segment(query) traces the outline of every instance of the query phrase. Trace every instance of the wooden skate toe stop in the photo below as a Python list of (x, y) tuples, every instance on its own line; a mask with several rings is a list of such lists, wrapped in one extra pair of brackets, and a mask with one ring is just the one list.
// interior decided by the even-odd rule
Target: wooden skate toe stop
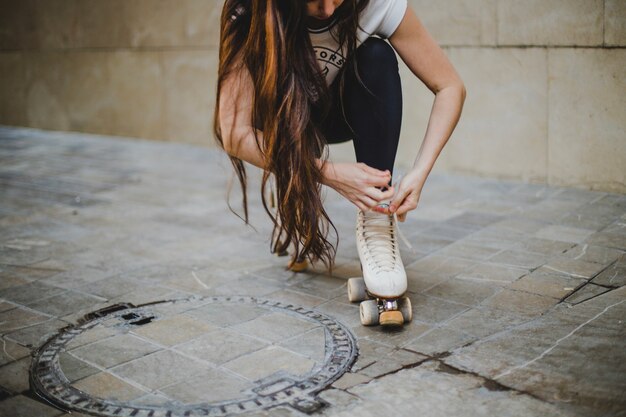
[(401, 311), (385, 311), (380, 314), (379, 323), (383, 326), (401, 326), (404, 322), (404, 320)]

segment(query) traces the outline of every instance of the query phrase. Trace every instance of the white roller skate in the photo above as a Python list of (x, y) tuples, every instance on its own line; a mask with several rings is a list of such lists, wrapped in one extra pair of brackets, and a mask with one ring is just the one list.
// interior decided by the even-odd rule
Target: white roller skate
[(405, 296), (407, 289), (407, 278), (400, 255), (397, 234), (396, 220), (395, 216), (371, 211), (364, 212), (359, 210), (357, 215), (356, 234), (356, 241), (363, 274), (363, 278), (349, 278), (348, 283), (348, 297), (351, 302), (360, 302), (360, 318), (363, 325), (399, 326), (412, 320), (411, 301)]

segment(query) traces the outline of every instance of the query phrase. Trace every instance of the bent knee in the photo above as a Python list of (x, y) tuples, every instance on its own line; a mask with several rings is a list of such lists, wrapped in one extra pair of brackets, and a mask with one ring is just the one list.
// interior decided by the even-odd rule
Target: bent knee
[(363, 67), (364, 66), (370, 67), (372, 65), (379, 68), (397, 68), (398, 64), (395, 52), (389, 43), (382, 39), (374, 37), (370, 37), (357, 48), (357, 57), (359, 66)]

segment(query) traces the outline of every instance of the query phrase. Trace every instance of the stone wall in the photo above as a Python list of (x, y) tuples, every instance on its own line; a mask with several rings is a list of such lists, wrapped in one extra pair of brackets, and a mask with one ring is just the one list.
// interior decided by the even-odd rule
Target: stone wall
[[(626, 192), (626, 6), (624, 0), (409, 0), (420, 18), (443, 48), (467, 84), (468, 96), (462, 120), (435, 166), (439, 170), (619, 192)], [(214, 146), (211, 130), (217, 56), (218, 22), (221, 0), (24, 0), (18, 1), (0, 0), (0, 124), (122, 135)], [(402, 69), (406, 109), (398, 165), (411, 165), (423, 136), (434, 96), (406, 68)], [(350, 159), (350, 144), (334, 147), (333, 158)]]

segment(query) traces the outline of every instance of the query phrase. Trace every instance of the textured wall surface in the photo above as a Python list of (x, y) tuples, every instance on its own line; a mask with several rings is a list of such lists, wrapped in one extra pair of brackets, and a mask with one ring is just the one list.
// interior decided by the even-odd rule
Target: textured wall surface
[[(626, 0), (408, 0), (466, 82), (468, 95), (462, 119), (434, 169), (626, 193)], [(0, 0), (0, 124), (131, 136), (215, 146), (211, 132), (217, 58), (218, 21), (222, 0), (24, 0), (18, 1)], [(403, 66), (405, 114), (398, 165), (410, 167), (422, 140), (434, 95)], [(335, 159), (352, 159), (350, 144), (333, 147), (332, 154)]]

